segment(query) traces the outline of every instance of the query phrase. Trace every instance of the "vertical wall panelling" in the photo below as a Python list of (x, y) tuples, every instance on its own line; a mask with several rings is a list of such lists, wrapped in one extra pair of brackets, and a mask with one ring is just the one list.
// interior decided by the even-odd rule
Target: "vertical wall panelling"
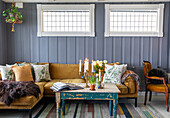
[(112, 57), (113, 52), (112, 54), (113, 50), (112, 41), (113, 43), (112, 37), (108, 37), (110, 38), (105, 38), (104, 40), (105, 44), (104, 51), (104, 59), (108, 59), (106, 60), (110, 63), (111, 62), (113, 62), (113, 57), (112, 59), (113, 55)]
[(96, 53), (97, 53), (96, 57), (97, 56), (96, 58), (100, 60), (102, 60), (104, 57), (104, 49), (103, 51), (104, 47), (104, 15), (105, 17), (104, 12), (104, 4), (97, 4), (96, 7), (96, 14), (95, 12), (96, 16), (96, 22), (95, 20), (96, 24), (96, 44), (97, 48)]
[(87, 56), (91, 62), (92, 59), (93, 60), (94, 60), (93, 53), (93, 42), (94, 38), (90, 37), (86, 39), (87, 43), (86, 44), (88, 45), (86, 49)]
[(30, 38), (31, 42), (31, 62), (38, 62), (39, 60), (39, 38), (37, 36), (37, 20), (35, 19), (37, 19), (36, 4), (31, 4), (31, 21), (30, 19), (32, 27), (30, 29), (30, 36), (31, 40)]
[(131, 38), (129, 37), (125, 37), (127, 38), (122, 38), (124, 44), (122, 45), (124, 46), (123, 51), (124, 52), (123, 55), (123, 61), (124, 63), (128, 63), (130, 67), (131, 65), (130, 61), (131, 53), (131, 49), (130, 51), (131, 45)]
[[(168, 45), (169, 33), (169, 26), (168, 28), (169, 20), (169, 3), (165, 3), (164, 29), (164, 38), (152, 37), (104, 37), (104, 17), (105, 15), (104, 10), (105, 3), (95, 3), (95, 26), (96, 36), (94, 37), (37, 37), (37, 13), (36, 4), (30, 3), (24, 3), (24, 8), (19, 10), (23, 13), (24, 20), (23, 24), (15, 25), (16, 30), (13, 34), (11, 31), (11, 24), (8, 24), (6, 28), (7, 34), (8, 47), (10, 47), (7, 52), (8, 58), (8, 63), (13, 63), (16, 61), (39, 62), (44, 62), (67, 63), (78, 63), (78, 59), (84, 60), (85, 57), (96, 60), (97, 59), (101, 60), (106, 59), (110, 62), (117, 62), (126, 63), (130, 66), (138, 66), (142, 67), (142, 59), (147, 60), (152, 62), (153, 67), (157, 67), (158, 65), (161, 67), (166, 68), (169, 62), (169, 57), (167, 61), (167, 55), (170, 56), (170, 49)], [(7, 4), (8, 7), (11, 4)], [(0, 63), (2, 60), (0, 58)]]
[(7, 44), (6, 37), (5, 33), (6, 35), (6, 26), (5, 19), (2, 15), (3, 10), (5, 10), (5, 4), (6, 3), (2, 2), (2, 0), (0, 2), (0, 58), (1, 56), (0, 61), (0, 65), (2, 65), (6, 63), (6, 58), (7, 52), (6, 54), (7, 48)]
[(48, 48), (49, 44), (49, 38), (47, 37), (41, 37), (43, 38), (39, 38), (40, 44), (40, 53), (39, 51), (40, 55), (40, 62), (48, 62), (49, 60), (49, 46)]
[(67, 42), (66, 41), (67, 39), (63, 37), (58, 37), (58, 63), (65, 63), (66, 65), (67, 61), (67, 53), (66, 55), (67, 50), (66, 45), (67, 47)]
[(49, 55), (49, 62), (53, 63), (57, 63), (57, 57), (58, 51), (57, 53), (58, 49), (57, 51), (58, 45), (57, 46), (58, 42), (57, 44), (57, 38), (51, 37), (49, 37), (49, 53), (48, 51)]
[(114, 52), (112, 52), (115, 56), (115, 62), (122, 62), (123, 64), (122, 57), (123, 52), (122, 54), (123, 48), (122, 49), (123, 46), (121, 37), (115, 37), (115, 40), (113, 48), (114, 48)]
[(74, 37), (70, 37), (72, 38), (67, 39), (67, 64), (71, 64), (76, 63), (76, 38)]
[[(167, 69), (168, 67), (168, 72), (170, 72), (170, 34), (168, 32), (168, 39), (169, 39), (167, 44), (168, 50), (168, 64), (166, 65), (168, 65)], [(167, 7), (168, 5), (168, 11), (170, 11), (170, 10), (169, 6), (170, 8), (170, 3), (168, 3)], [(170, 23), (168, 23), (168, 27), (169, 25), (168, 30), (169, 32), (170, 30)], [(168, 14), (168, 19), (170, 19), (170, 12)]]
[[(76, 53), (77, 57), (77, 60), (79, 60), (81, 60), (79, 59), (84, 60), (85, 56), (85, 45), (84, 47), (85, 38), (83, 37), (77, 37), (76, 40), (76, 48), (77, 46), (76, 50), (77, 54)], [(77, 64), (78, 62), (76, 60), (76, 62)]]

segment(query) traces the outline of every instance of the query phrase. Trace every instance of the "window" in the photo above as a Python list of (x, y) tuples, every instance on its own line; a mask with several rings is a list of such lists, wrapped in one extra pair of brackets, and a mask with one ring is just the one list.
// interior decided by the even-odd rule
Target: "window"
[(94, 4), (86, 5), (43, 5), (39, 4), (37, 5), (38, 23), (38, 34), (37, 34), (39, 37), (44, 36), (89, 36), (93, 37), (95, 36), (94, 27)]
[(106, 37), (113, 36), (152, 36), (163, 37), (163, 18), (164, 4), (146, 4), (138, 5), (140, 4), (126, 5), (112, 5), (106, 4), (105, 7), (105, 35)]

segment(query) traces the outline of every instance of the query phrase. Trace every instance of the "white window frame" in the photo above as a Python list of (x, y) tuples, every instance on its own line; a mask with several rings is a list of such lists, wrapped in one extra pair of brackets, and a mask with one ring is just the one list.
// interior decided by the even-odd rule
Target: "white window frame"
[[(95, 26), (94, 19), (95, 5), (93, 4), (89, 4), (83, 5), (85, 4), (80, 4), (72, 5), (74, 4), (66, 5), (53, 5), (41, 4), (37, 4), (37, 31), (38, 29), (37, 35), (38, 37), (47, 36), (86, 36), (95, 37)], [(66, 31), (60, 32), (44, 32), (43, 29), (43, 10), (88, 10), (90, 11), (89, 22), (90, 20), (89, 28), (90, 26), (90, 31), (88, 32), (64, 32)]]
[[(163, 19), (164, 15), (164, 4), (128, 4), (124, 5), (118, 4), (110, 5), (112, 4), (106, 4), (105, 7), (105, 37), (116, 36), (148, 36), (159, 37), (163, 37), (163, 23), (164, 17)], [(156, 10), (158, 11), (158, 15), (157, 20), (158, 18), (158, 25), (157, 23), (158, 29), (157, 27), (157, 32), (122, 32), (124, 31), (120, 32), (110, 32), (110, 11), (113, 10), (144, 10), (142, 9), (147, 10)]]

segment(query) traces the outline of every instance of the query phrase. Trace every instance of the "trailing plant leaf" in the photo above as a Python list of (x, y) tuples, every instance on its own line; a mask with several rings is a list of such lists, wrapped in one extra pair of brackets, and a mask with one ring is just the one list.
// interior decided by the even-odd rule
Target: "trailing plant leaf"
[(9, 17), (6, 17), (6, 22), (10, 21), (9, 20)]
[(15, 20), (15, 18), (13, 17), (9, 18), (12, 20), (13, 23)]

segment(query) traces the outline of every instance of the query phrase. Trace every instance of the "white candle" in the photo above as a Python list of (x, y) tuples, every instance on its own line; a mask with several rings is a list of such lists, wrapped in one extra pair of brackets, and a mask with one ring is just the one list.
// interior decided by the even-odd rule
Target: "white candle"
[(86, 65), (87, 69), (86, 69), (88, 72), (89, 68), (89, 60), (87, 58), (87, 67)]
[(93, 59), (92, 61), (92, 72), (94, 72)]
[(99, 81), (101, 81), (101, 70), (99, 68)]
[(81, 59), (79, 62), (79, 72), (81, 72)]
[(86, 59), (84, 62), (84, 72), (86, 72)]

